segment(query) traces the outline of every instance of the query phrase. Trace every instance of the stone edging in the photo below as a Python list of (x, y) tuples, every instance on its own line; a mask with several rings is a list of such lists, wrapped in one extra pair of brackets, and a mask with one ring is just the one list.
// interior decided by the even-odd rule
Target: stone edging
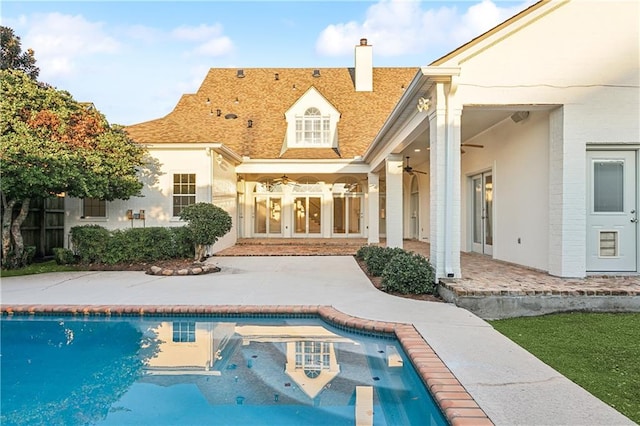
[(149, 275), (170, 276), (178, 276), (197, 275), (201, 275), (220, 271), (220, 268), (216, 266), (204, 264), (195, 264), (187, 268), (174, 269), (170, 268), (162, 268), (158, 266), (152, 266), (144, 272)]
[(173, 306), (137, 305), (118, 305), (114, 306), (98, 305), (0, 305), (0, 313), (4, 315), (69, 314), (80, 316), (117, 316), (178, 314), (207, 315), (275, 315), (300, 314), (317, 315), (330, 324), (366, 331), (394, 334), (397, 338), (421, 379), (440, 408), (450, 425), (455, 426), (473, 425), (477, 426), (494, 425), (491, 421), (449, 369), (414, 327), (410, 324), (368, 320), (345, 314), (330, 306), (312, 305), (249, 306), (231, 305), (177, 305)]

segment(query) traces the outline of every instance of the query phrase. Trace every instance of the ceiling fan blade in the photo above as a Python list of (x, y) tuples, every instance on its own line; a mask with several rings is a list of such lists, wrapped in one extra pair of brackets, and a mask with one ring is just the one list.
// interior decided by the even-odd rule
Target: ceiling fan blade
[(480, 148), (484, 148), (484, 145), (476, 144), (462, 143), (461, 146), (469, 147)]
[(423, 174), (427, 175), (428, 173), (423, 171), (415, 170), (413, 170), (413, 172), (421, 174)]

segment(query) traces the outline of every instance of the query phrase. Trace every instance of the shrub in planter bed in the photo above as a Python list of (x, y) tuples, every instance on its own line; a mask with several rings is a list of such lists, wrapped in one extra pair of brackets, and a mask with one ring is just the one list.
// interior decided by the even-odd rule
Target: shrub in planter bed
[(380, 276), (385, 268), (392, 258), (401, 253), (406, 253), (403, 249), (399, 248), (370, 246), (370, 248), (366, 253), (364, 260), (370, 274), (374, 276)]
[(73, 251), (65, 248), (57, 247), (52, 249), (54, 255), (54, 259), (57, 265), (66, 265), (75, 263), (76, 261)]
[(71, 239), (75, 252), (79, 255), (80, 259), (83, 263), (91, 263), (100, 261), (104, 258), (106, 250), (110, 237), (110, 232), (106, 229), (98, 225), (73, 226), (70, 231)]
[(423, 256), (418, 254), (404, 251), (393, 256), (384, 269), (381, 282), (383, 290), (390, 292), (396, 292), (404, 294), (435, 294), (437, 288), (434, 279), (435, 277), (433, 268), (429, 261)]

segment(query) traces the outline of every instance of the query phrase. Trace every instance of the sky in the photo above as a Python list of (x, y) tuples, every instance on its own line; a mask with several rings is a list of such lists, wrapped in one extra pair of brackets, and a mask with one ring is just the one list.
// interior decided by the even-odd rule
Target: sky
[(22, 51), (33, 48), (40, 72), (39, 80), (71, 93), (77, 101), (93, 102), (111, 123), (129, 125), (163, 117), (173, 109), (182, 94), (196, 92), (209, 68), (305, 68), (350, 67), (354, 65), (354, 46), (364, 37), (372, 47), (374, 67), (416, 67), (425, 66), (529, 6), (534, 0), (502, 1), (497, 0), (415, 1), (410, 0), (346, 1), (79, 1), (55, 1), (3, 0), (0, 5), (0, 24), (9, 27), (21, 38)]

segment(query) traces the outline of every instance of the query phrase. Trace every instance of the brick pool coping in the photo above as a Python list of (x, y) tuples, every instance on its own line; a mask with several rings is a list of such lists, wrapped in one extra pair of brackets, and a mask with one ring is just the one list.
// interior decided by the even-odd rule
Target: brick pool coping
[(0, 305), (1, 315), (41, 315), (63, 314), (79, 316), (107, 316), (186, 315), (316, 315), (331, 324), (362, 331), (395, 335), (425, 385), (440, 408), (448, 422), (453, 426), (462, 426), (475, 425), (479, 426), (494, 425), (492, 422), (454, 375), (420, 334), (412, 324), (367, 320), (342, 313), (331, 306), (313, 305), (285, 305), (271, 306), (249, 305), (176, 305), (170, 306), (136, 305)]

